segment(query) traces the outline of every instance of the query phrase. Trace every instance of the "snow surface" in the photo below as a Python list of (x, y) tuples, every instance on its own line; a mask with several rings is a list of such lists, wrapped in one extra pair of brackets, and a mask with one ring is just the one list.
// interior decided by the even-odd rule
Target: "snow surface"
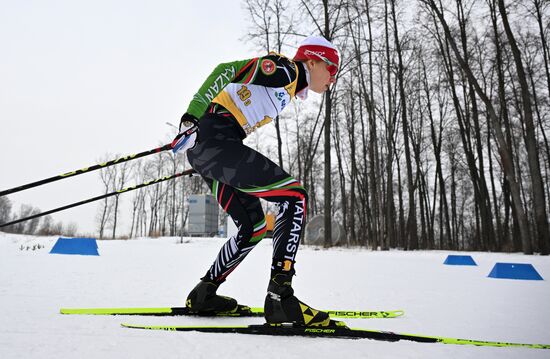
[[(286, 358), (550, 358), (550, 350), (515, 348), (498, 348), (415, 343), (403, 341), (392, 343), (369, 340), (251, 336), (235, 334), (214, 334), (135, 330), (119, 327), (122, 322), (142, 324), (186, 324), (205, 325), (261, 323), (263, 318), (222, 318), (91, 316), (68, 316), (59, 314), (60, 307), (175, 306), (183, 306), (187, 294), (207, 269), (223, 243), (223, 239), (185, 238), (182, 244), (179, 238), (143, 239), (128, 241), (98, 241), (100, 256), (57, 255), (48, 253), (57, 238), (21, 236), (0, 233), (0, 358), (86, 358)], [(404, 309), (405, 316), (394, 319), (369, 319), (345, 320), (349, 326), (408, 333), (488, 340), (550, 344), (550, 258), (517, 254), (470, 253), (479, 266), (447, 266), (442, 264), (449, 252), (437, 251), (404, 252), (400, 251), (375, 252), (362, 249), (340, 249), (322, 250), (303, 246), (299, 253), (294, 287), (299, 298), (316, 308), (376, 310)], [(221, 287), (220, 293), (238, 298), (242, 304), (262, 306), (267, 284), (271, 252), (271, 241), (265, 238)], [(529, 281), (486, 278), (496, 261), (533, 264), (545, 281)], [(32, 246), (37, 244), (46, 246), (33, 251)]]

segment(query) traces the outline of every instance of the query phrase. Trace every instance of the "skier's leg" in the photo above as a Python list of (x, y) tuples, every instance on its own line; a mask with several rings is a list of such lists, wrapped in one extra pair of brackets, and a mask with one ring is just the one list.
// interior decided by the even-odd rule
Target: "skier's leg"
[(291, 285), (291, 281), (294, 274), (294, 262), (305, 220), (305, 215), (307, 208), (307, 194), (302, 185), (277, 165), (258, 152), (242, 144), (242, 130), (230, 119), (207, 115), (201, 119), (198, 145), (187, 152), (190, 165), (204, 177), (216, 180), (250, 196), (278, 203), (280, 211), (276, 223), (272, 269), (265, 306), (267, 322), (292, 322), (304, 325), (326, 325), (330, 323), (327, 313), (315, 310), (297, 299)]
[(207, 277), (217, 282), (223, 282), (228, 275), (235, 269), (246, 256), (264, 237), (267, 230), (265, 216), (262, 208), (259, 199), (237, 191), (232, 187), (214, 180), (213, 183), (213, 189), (220, 204), (224, 210), (231, 217), (238, 229), (238, 233), (227, 241), (221, 249), (215, 261), (207, 273)]
[(266, 228), (265, 217), (259, 199), (235, 190), (231, 187), (215, 180), (204, 178), (210, 186), (220, 205), (232, 218), (238, 229), (238, 233), (227, 241), (220, 250), (215, 261), (196, 287), (192, 290), (187, 299), (186, 305), (194, 311), (200, 312), (213, 311), (230, 311), (236, 309), (238, 301), (228, 297), (217, 295), (216, 291), (220, 284), (224, 282), (226, 277), (230, 274), (254, 247), (265, 236)]
[(277, 203), (279, 207), (279, 211), (274, 230), (274, 246), (273, 259), (267, 297), (265, 301), (265, 310), (266, 320), (273, 323), (286, 322), (292, 322), (304, 325), (329, 325), (330, 321), (327, 313), (314, 309), (295, 298), (292, 286), (292, 278), (295, 272), (294, 267), (295, 258), (305, 222), (305, 216), (307, 209), (307, 193), (300, 183), (274, 163), (262, 155), (239, 142), (216, 144), (216, 141), (209, 141), (210, 148), (218, 148), (223, 145), (223, 150), (210, 151), (210, 156), (203, 156), (210, 159), (214, 158), (224, 164), (224, 166), (211, 166), (207, 161), (193, 160), (192, 156), (205, 150), (199, 146), (189, 157), (193, 166), (205, 177), (214, 178), (242, 192), (254, 197)]
[(305, 190), (298, 181), (288, 175), (284, 179), (276, 182), (269, 186), (258, 189), (248, 190), (247, 193), (279, 204), (279, 209), (273, 233), (273, 257), (270, 280), (264, 306), (266, 322), (275, 323), (293, 322), (301, 325), (316, 326), (326, 326), (334, 324), (329, 318), (328, 313), (314, 309), (296, 298), (292, 285), (292, 279), (295, 273), (294, 265), (296, 254), (305, 223), (308, 196)]

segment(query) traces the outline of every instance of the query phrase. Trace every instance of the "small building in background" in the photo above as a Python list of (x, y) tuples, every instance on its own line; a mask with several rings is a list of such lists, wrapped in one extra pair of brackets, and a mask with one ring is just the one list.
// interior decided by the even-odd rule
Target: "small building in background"
[(218, 224), (219, 206), (217, 201), (212, 195), (204, 194), (194, 194), (189, 196), (188, 202), (189, 202), (188, 234), (191, 236), (214, 236), (218, 234)]

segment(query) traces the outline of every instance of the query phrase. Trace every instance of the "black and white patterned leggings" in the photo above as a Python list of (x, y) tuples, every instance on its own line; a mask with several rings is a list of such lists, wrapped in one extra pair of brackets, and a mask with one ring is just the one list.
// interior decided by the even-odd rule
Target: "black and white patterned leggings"
[(207, 114), (199, 121), (199, 137), (197, 146), (187, 152), (190, 164), (204, 179), (210, 186), (220, 205), (232, 218), (238, 229), (237, 235), (232, 237), (224, 244), (206, 275), (206, 277), (217, 282), (223, 282), (227, 277), (265, 235), (267, 227), (265, 217), (259, 199), (277, 203), (279, 208), (273, 233), (273, 261), (287, 261), (294, 262), (303, 229), (305, 225), (305, 216), (307, 208), (307, 193), (300, 183), (263, 155), (243, 144), (244, 133), (232, 117), (215, 114)]

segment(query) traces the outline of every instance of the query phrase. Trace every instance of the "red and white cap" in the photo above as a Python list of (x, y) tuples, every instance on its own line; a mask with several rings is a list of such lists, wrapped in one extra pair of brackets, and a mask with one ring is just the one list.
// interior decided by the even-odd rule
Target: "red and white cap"
[(340, 57), (338, 49), (323, 37), (317, 36), (309, 36), (301, 43), (297, 50), (296, 54), (293, 59), (296, 61), (305, 61), (309, 59), (321, 60), (328, 64), (327, 68), (332, 76), (335, 76), (339, 68)]

